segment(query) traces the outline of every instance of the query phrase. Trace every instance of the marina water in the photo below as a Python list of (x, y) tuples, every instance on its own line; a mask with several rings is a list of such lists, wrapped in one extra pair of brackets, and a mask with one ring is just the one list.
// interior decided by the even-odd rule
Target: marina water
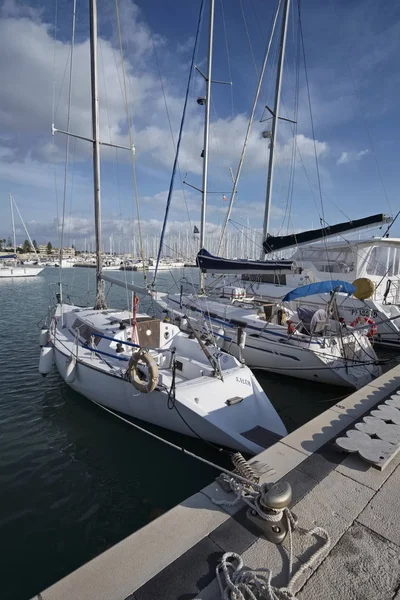
[[(110, 416), (67, 387), (55, 369), (44, 379), (38, 373), (39, 348), (38, 341), (40, 325), (50, 306), (52, 292), (58, 291), (59, 269), (47, 268), (36, 278), (0, 281), (0, 333), (3, 349), (0, 364), (0, 534), (3, 544), (3, 559), (1, 563), (1, 599), (6, 600), (26, 600), (161, 514), (211, 481), (218, 474), (215, 470), (172, 449)], [(347, 392), (343, 389), (257, 372), (257, 377), (290, 431), (327, 409)], [(95, 269), (63, 269), (64, 294), (83, 304), (94, 301)], [(201, 442), (146, 425), (148, 429), (192, 451), (229, 468), (229, 464), (220, 454)], [(112, 288), (108, 298), (109, 305), (124, 308), (131, 302), (131, 294), (120, 288)], [(173, 275), (164, 271), (159, 279), (166, 287), (171, 287), (183, 273), (177, 270)], [(141, 273), (127, 273), (128, 281), (141, 279)], [(116, 272), (114, 276), (124, 278), (124, 273)], [(195, 269), (188, 278), (197, 276)]]

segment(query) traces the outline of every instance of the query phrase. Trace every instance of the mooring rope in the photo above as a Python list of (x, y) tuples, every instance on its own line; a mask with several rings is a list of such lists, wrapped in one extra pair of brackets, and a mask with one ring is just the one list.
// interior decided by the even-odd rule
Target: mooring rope
[(315, 564), (318, 559), (330, 546), (330, 536), (322, 527), (316, 527), (306, 532), (308, 536), (318, 535), (326, 541), (298, 570), (293, 576), (293, 532), (295, 525), (295, 519), (289, 508), (273, 509), (268, 505), (267, 494), (272, 484), (265, 483), (261, 485), (253, 483), (243, 485), (234, 478), (222, 477), (230, 487), (235, 496), (233, 500), (218, 499), (212, 498), (214, 504), (222, 506), (234, 506), (242, 500), (262, 519), (273, 523), (279, 522), (286, 518), (289, 541), (289, 574), (287, 586), (283, 588), (276, 588), (271, 584), (272, 574), (269, 568), (250, 569), (244, 566), (241, 556), (233, 552), (225, 553), (216, 569), (216, 575), (222, 600), (296, 600), (293, 590), (295, 584), (302, 573)]
[(242, 557), (238, 554), (231, 552), (225, 553), (222, 558), (216, 569), (216, 575), (222, 600), (297, 600), (293, 590), (297, 581), (304, 572), (315, 565), (319, 558), (327, 551), (330, 546), (330, 538), (327, 532), (322, 528), (317, 527), (305, 533), (310, 536), (317, 535), (323, 538), (325, 542), (306, 562), (302, 564), (294, 576), (290, 577), (287, 586), (282, 588), (278, 588), (272, 585), (272, 571), (267, 568), (250, 569), (244, 566)]

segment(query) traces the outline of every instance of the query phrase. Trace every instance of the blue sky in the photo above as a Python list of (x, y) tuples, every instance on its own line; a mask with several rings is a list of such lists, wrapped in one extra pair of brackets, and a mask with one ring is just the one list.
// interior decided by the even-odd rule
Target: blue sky
[[(379, 212), (397, 213), (400, 117), (397, 108), (400, 91), (400, 4), (373, 0), (301, 0), (301, 14), (325, 217), (329, 223)], [(2, 77), (0, 104), (0, 237), (8, 237), (11, 231), (7, 194), (12, 192), (34, 239), (57, 243), (63, 193), (65, 136), (51, 136), (54, 73), (55, 77), (55, 126), (63, 129), (66, 123), (71, 27), (71, 0), (58, 0), (57, 38), (54, 42), (55, 0), (23, 2), (3, 0), (0, 16), (0, 66)], [(161, 226), (174, 152), (154, 53), (153, 40), (160, 66), (173, 133), (177, 135), (200, 4), (199, 0), (119, 0), (125, 63), (128, 79), (128, 100), (131, 113), (141, 216), (145, 234), (156, 236)], [(213, 85), (209, 190), (219, 192), (208, 196), (208, 235), (217, 236), (227, 205), (221, 198), (231, 190), (229, 167), (236, 168), (256, 86), (256, 69), (260, 68), (276, 0), (241, 0), (252, 49), (249, 45), (239, 0), (223, 0), (229, 57), (228, 61), (220, 0), (216, 1), (214, 78), (233, 81), (233, 87)], [(292, 127), (283, 121), (279, 129), (271, 230), (275, 232), (319, 226), (319, 203), (313, 143), (303, 66), (299, 78), (298, 152), (290, 222), (282, 223), (286, 208), (293, 139)], [(123, 96), (114, 0), (99, 0), (99, 76), (102, 138), (126, 145), (128, 138)], [(268, 126), (259, 122), (265, 102), (272, 106), (277, 47), (274, 43), (252, 132), (233, 216), (234, 221), (258, 230), (262, 223), (268, 149), (260, 133)], [(106, 150), (102, 158), (102, 203), (104, 234), (131, 238), (134, 209), (132, 175), (128, 153)], [(73, 238), (78, 246), (93, 235), (90, 146), (82, 142), (71, 142), (66, 209), (67, 242)], [(71, 131), (90, 136), (90, 123), (87, 0), (78, 0), (78, 7), (72, 90)], [(195, 101), (204, 91), (204, 82), (195, 74), (191, 92), (180, 165), (189, 182), (200, 188), (203, 110)], [(185, 197), (177, 176), (169, 228), (169, 233), (188, 230), (187, 204), (191, 225), (198, 222), (201, 197), (197, 192), (185, 186)], [(295, 39), (297, 27), (297, 4), (295, 0), (289, 27), (287, 60), (285, 64), (282, 115), (293, 118)], [(205, 70), (207, 13), (206, 9), (197, 63)], [(19, 227), (18, 238), (26, 238)]]

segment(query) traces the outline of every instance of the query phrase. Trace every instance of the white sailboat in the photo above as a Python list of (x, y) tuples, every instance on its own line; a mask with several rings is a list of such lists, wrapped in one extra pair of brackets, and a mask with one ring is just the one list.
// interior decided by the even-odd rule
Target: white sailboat
[[(371, 318), (376, 326), (376, 333), (373, 337), (373, 343), (400, 349), (400, 239), (388, 237), (391, 224), (382, 237), (352, 239), (347, 233), (392, 221), (384, 215), (378, 215), (323, 228), (286, 236), (270, 236), (268, 232), (274, 170), (275, 143), (279, 118), (280, 88), (284, 61), (280, 60), (278, 68), (275, 104), (272, 114), (272, 131), (267, 133), (271, 140), (270, 145), (267, 191), (263, 228), (264, 247), (260, 258), (264, 261), (266, 256), (293, 248), (297, 248), (290, 258), (291, 266), (285, 270), (276, 269), (274, 273), (254, 272), (245, 261), (238, 261), (236, 272), (232, 260), (224, 278), (220, 268), (213, 272), (218, 274), (208, 280), (207, 293), (218, 296), (227, 288), (238, 289), (243, 299), (265, 302), (280, 301), (290, 291), (301, 286), (334, 278), (357, 284), (356, 295), (338, 293), (335, 297), (339, 316), (347, 325), (364, 319), (367, 329)], [(245, 151), (244, 145), (219, 246), (221, 248), (223, 238), (231, 212)], [(318, 310), (329, 302), (331, 296), (324, 294), (307, 298), (307, 304)], [(281, 40), (281, 58), (285, 51), (286, 36), (283, 26)], [(294, 309), (305, 301), (300, 299), (290, 305)], [(287, 16), (290, 2), (286, 1), (283, 13)], [(331, 241), (333, 235), (338, 235), (337, 241)], [(221, 259), (213, 257), (220, 267)], [(207, 272), (213, 273), (210, 267)]]
[(73, 268), (75, 264), (75, 260), (73, 259), (69, 259), (63, 258), (62, 261), (59, 262), (55, 264), (55, 266), (64, 269), (69, 268)]
[[(288, 293), (295, 288), (317, 282), (326, 281), (327, 276), (336, 277), (351, 283), (356, 282), (359, 288), (355, 295), (337, 293), (336, 300), (339, 315), (348, 325), (359, 318), (367, 320), (372, 319), (376, 325), (377, 332), (373, 339), (374, 343), (393, 348), (400, 347), (400, 238), (375, 237), (356, 240), (346, 239), (307, 244), (298, 248), (291, 257), (293, 267), (284, 272), (273, 275), (268, 275), (245, 273), (224, 276), (214, 285), (210, 282), (213, 294), (217, 295), (227, 288), (240, 289), (242, 298), (248, 297), (263, 302), (280, 301)], [(329, 301), (329, 295), (319, 293), (307, 298), (307, 304), (319, 309)], [(291, 307), (295, 308), (304, 301), (300, 300), (291, 303)]]
[[(0, 278), (10, 278), (31, 277), (36, 276), (45, 268), (41, 266), (37, 266), (39, 260), (35, 249), (24, 222), (20, 213), (11, 194), (9, 194), (10, 205), (12, 225), (12, 230), (14, 249), (14, 253), (12, 256), (8, 255), (4, 255), (0, 256)], [(19, 260), (17, 258), (16, 239), (14, 215), (14, 206), (15, 206), (20, 217), (28, 237), (30, 243), (36, 257), (36, 265), (24, 264)]]
[[(238, 356), (243, 356), (250, 367), (278, 373), (282, 375), (356, 388), (365, 385), (381, 373), (377, 357), (370, 343), (368, 329), (345, 331), (339, 321), (332, 318), (328, 309), (323, 316), (319, 313), (319, 330), (314, 330), (311, 326), (312, 315), (308, 323), (296, 312), (270, 301), (267, 314), (262, 306), (247, 302), (237, 302), (244, 290), (231, 285), (222, 292), (209, 294), (205, 286), (205, 268), (204, 263), (208, 262), (210, 271), (215, 272), (217, 265), (220, 269), (236, 267), (236, 272), (266, 273), (278, 270), (290, 270), (292, 263), (288, 261), (227, 261), (210, 255), (204, 250), (207, 177), (203, 176), (202, 203), (202, 215), (198, 261), (200, 268), (200, 291), (186, 294), (152, 293), (160, 315), (167, 313), (174, 322), (185, 323), (185, 317), (189, 317), (199, 331), (209, 333), (221, 340), (221, 347)], [(274, 109), (271, 113), (273, 119), (264, 224), (264, 230), (267, 231), (271, 199), (274, 161), (273, 154), (276, 139), (281, 87), (289, 12), (290, 0), (284, 0)], [(209, 102), (206, 102), (204, 158), (205, 174), (207, 171), (209, 115)], [(289, 328), (281, 321), (284, 314), (289, 316)], [(236, 178), (232, 195), (233, 199), (237, 182)], [(257, 97), (261, 86), (260, 79), (257, 91)], [(206, 98), (210, 98), (209, 85)], [(264, 69), (268, 53), (268, 49), (264, 61)]]
[[(97, 49), (97, 13), (96, 0), (90, 0), (90, 17), (93, 144), (97, 292), (95, 308), (84, 308), (63, 302), (61, 287), (59, 300), (48, 328), (41, 331), (41, 352), (39, 370), (44, 375), (49, 372), (54, 362), (60, 374), (69, 386), (90, 400), (114, 411), (181, 433), (250, 453), (257, 453), (278, 437), (286, 434), (285, 426), (248, 367), (216, 346), (204, 343), (193, 332), (189, 335), (173, 325), (137, 312), (134, 302), (132, 312), (107, 309), (103, 293), (100, 214), (100, 179), (98, 102), (96, 65)], [(131, 289), (130, 285), (119, 281), (119, 285)], [(215, 0), (211, 0), (212, 13)], [(212, 38), (212, 21), (209, 32)], [(103, 275), (106, 280), (111, 276)]]
[(234, 355), (243, 358), (251, 368), (277, 373), (281, 375), (359, 389), (381, 374), (381, 368), (368, 336), (371, 329), (357, 326), (344, 328), (338, 318), (331, 318), (327, 303), (320, 309), (298, 311), (291, 309), (288, 303), (271, 301), (260, 303), (250, 299), (221, 298), (215, 299), (205, 295), (170, 295), (159, 293), (154, 295), (155, 305), (159, 307), (159, 314), (166, 314), (185, 330), (187, 326), (187, 317), (198, 331), (218, 340), (220, 346)]

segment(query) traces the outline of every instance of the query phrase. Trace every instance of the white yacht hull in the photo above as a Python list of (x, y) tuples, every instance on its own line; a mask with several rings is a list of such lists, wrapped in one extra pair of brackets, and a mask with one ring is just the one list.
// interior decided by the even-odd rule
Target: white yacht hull
[[(125, 376), (126, 362), (122, 362), (123, 368), (111, 358), (104, 360), (94, 351), (76, 345), (76, 338), (70, 335), (69, 327), (59, 327), (54, 320), (49, 338), (54, 350), (54, 361), (61, 376), (70, 387), (92, 401), (112, 410), (184, 435), (197, 436), (211, 442), (253, 454), (260, 452), (266, 447), (244, 436), (262, 425), (265, 432), (278, 438), (286, 434), (285, 427), (255, 378), (247, 367), (232, 363), (234, 367), (223, 371), (223, 381), (217, 377), (202, 375), (191, 379), (177, 378), (175, 397), (177, 411), (168, 404), (168, 370), (160, 370), (161, 384), (153, 392), (145, 394), (139, 392)], [(241, 400), (230, 405), (226, 401), (240, 396)], [(233, 361), (232, 357), (223, 355), (221, 361)], [(77, 360), (71, 377), (71, 362)], [(79, 311), (72, 314), (72, 320), (79, 316)], [(197, 361), (188, 360), (192, 367)], [(186, 338), (188, 344), (197, 343)]]
[(64, 269), (69, 268), (73, 268), (74, 266), (74, 262), (66, 261), (62, 261), (62, 265), (60, 264), (56, 265)]
[[(103, 373), (80, 363), (77, 370), (77, 376), (74, 382), (67, 382), (70, 387), (91, 401), (123, 414), (184, 435), (194, 437), (193, 433), (184, 423), (177, 413), (167, 408), (165, 394), (155, 391), (145, 397), (134, 388), (130, 382), (113, 377), (108, 373)], [(203, 415), (189, 410), (181, 404), (179, 408), (182, 415), (190, 427), (202, 438), (216, 444), (237, 449), (242, 452), (248, 452), (257, 453), (265, 449), (246, 440), (246, 445), (208, 421), (204, 420)], [(55, 364), (62, 378), (66, 380), (68, 366), (70, 362), (70, 357), (55, 349)], [(198, 391), (194, 387), (193, 392), (194, 398)]]
[[(360, 316), (370, 317), (374, 320), (377, 327), (377, 334), (374, 338), (374, 343), (389, 347), (400, 348), (400, 306), (393, 304), (383, 304), (373, 299), (361, 301), (356, 298), (339, 293), (337, 296), (337, 303), (339, 316), (343, 317), (348, 325)], [(272, 301), (280, 300), (290, 291), (295, 288), (287, 286), (277, 286), (269, 284), (257, 283), (252, 285), (250, 293), (252, 297), (261, 299), (265, 301), (271, 300)], [(324, 307), (330, 299), (328, 294), (320, 294), (322, 295), (309, 296), (301, 303), (294, 301), (289, 304), (295, 310), (298, 304), (306, 304), (307, 306)]]
[[(374, 343), (389, 347), (400, 348), (400, 308), (396, 305), (385, 305), (373, 300), (369, 300), (361, 301), (351, 297), (345, 297), (344, 299), (339, 298), (338, 302), (339, 316), (343, 317), (347, 324), (351, 323), (358, 317), (371, 317), (375, 322), (377, 329), (377, 334), (373, 340)], [(319, 297), (315, 303), (316, 306), (321, 306), (322, 302)]]
[[(381, 372), (376, 368), (376, 375), (371, 374), (370, 367), (357, 366), (347, 367), (343, 359), (332, 357), (322, 352), (318, 354), (284, 344), (276, 343), (270, 339), (266, 341), (259, 338), (249, 338), (242, 353), (245, 361), (251, 368), (279, 374), (286, 377), (295, 377), (306, 380), (339, 386), (351, 387), (357, 389), (366, 385)], [(237, 345), (225, 340), (222, 347), (227, 349), (229, 346), (232, 354), (237, 357), (239, 356), (239, 349)]]
[[(184, 267), (184, 263), (174, 263), (172, 264), (159, 264), (158, 269), (158, 271), (168, 271), (172, 269), (183, 269)], [(155, 271), (156, 267), (156, 265), (152, 265), (150, 266), (146, 265), (146, 270), (151, 271)]]
[[(281, 375), (329, 384), (359, 389), (381, 374), (381, 368), (375, 363), (377, 357), (368, 340), (361, 332), (354, 332), (342, 338), (345, 343), (347, 358), (354, 357), (354, 361), (348, 361), (342, 356), (337, 343), (331, 339), (319, 338), (315, 336), (302, 340), (294, 336), (289, 339), (284, 328), (271, 325), (267, 328), (265, 323), (244, 315), (241, 319), (246, 325), (247, 334), (244, 348), (240, 350), (237, 341), (237, 326), (233, 325), (228, 317), (229, 309), (235, 309), (230, 305), (224, 305), (213, 301), (208, 298), (182, 299), (177, 295), (169, 297), (165, 294), (159, 294), (155, 305), (159, 307), (160, 314), (167, 312), (171, 318), (188, 316), (195, 328), (204, 333), (211, 330), (214, 336), (219, 337), (221, 347), (238, 358), (241, 352), (246, 363), (250, 368), (273, 372)], [(203, 310), (205, 315), (212, 313), (212, 317), (201, 317)]]
[(4, 267), (0, 268), (0, 278), (9, 278), (26, 277), (30, 277), (37, 276), (45, 267), (29, 267), (19, 266), (17, 267)]

